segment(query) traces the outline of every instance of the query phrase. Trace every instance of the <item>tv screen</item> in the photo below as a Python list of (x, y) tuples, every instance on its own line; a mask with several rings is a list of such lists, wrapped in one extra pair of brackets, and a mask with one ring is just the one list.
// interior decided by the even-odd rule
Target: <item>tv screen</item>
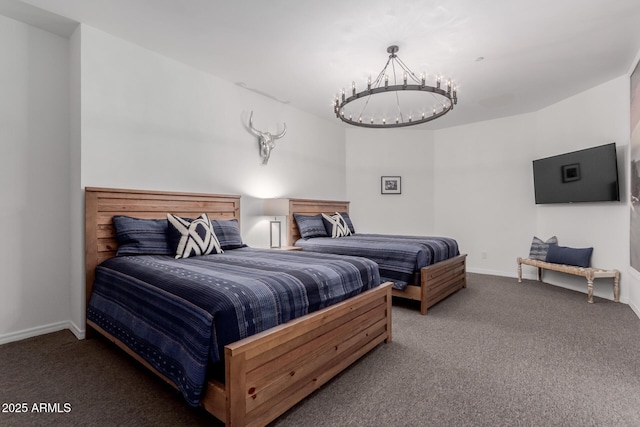
[(588, 202), (613, 201), (619, 201), (617, 158), (615, 142), (605, 145), (536, 160), (533, 161), (535, 197), (536, 204)]

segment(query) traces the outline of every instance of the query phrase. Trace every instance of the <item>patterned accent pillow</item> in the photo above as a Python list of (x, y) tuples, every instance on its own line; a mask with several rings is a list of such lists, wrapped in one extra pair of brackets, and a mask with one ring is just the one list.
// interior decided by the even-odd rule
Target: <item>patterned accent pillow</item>
[(328, 235), (323, 222), (321, 214), (311, 216), (294, 213), (294, 217), (298, 226), (300, 233), (302, 238), (323, 237), (328, 237)]
[(550, 237), (545, 243), (539, 238), (534, 236), (532, 242), (529, 255), (530, 259), (545, 261), (547, 256), (548, 249), (550, 245), (557, 245), (558, 243), (557, 237), (555, 236)]
[(171, 255), (175, 254), (169, 243), (168, 234), (168, 223), (166, 219), (144, 219), (118, 215), (113, 217), (113, 222), (116, 232), (116, 236), (119, 246), (115, 256), (138, 255)]
[(351, 232), (345, 220), (340, 213), (337, 212), (333, 215), (329, 215), (322, 213), (323, 221), (326, 229), (328, 233), (330, 233), (331, 237), (334, 238), (342, 237), (351, 235)]
[(237, 219), (231, 220), (212, 220), (213, 229), (222, 249), (227, 250), (235, 249), (248, 246), (243, 243)]
[(340, 212), (341, 217), (342, 216), (346, 223), (351, 233), (351, 234), (355, 234), (355, 229), (351, 219), (350, 218), (348, 213), (344, 212)]
[(204, 213), (194, 220), (187, 219), (176, 216), (172, 214), (167, 214), (167, 218), (169, 223), (169, 230), (170, 242), (175, 249), (174, 253), (176, 259), (192, 257), (193, 256), (207, 255), (213, 253), (224, 253), (216, 236), (212, 225), (206, 213)]

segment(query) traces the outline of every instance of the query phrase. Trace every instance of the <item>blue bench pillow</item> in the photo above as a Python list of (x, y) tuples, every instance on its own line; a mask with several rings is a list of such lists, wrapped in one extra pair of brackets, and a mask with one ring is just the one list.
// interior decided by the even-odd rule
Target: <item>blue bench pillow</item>
[(587, 248), (573, 248), (554, 245), (549, 245), (546, 258), (546, 262), (558, 264), (577, 266), (588, 268), (590, 265), (590, 259), (593, 251), (593, 247)]

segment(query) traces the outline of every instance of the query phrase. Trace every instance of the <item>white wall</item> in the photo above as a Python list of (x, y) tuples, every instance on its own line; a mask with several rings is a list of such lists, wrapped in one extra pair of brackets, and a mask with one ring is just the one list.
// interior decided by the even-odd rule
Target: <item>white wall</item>
[[(346, 198), (345, 145), (344, 131), (338, 124), (322, 120), (84, 25), (78, 27), (69, 41), (0, 15), (0, 42), (3, 64), (0, 71), (2, 85), (0, 139), (4, 153), (0, 160), (3, 185), (0, 194), (2, 223), (6, 225), (0, 267), (5, 274), (1, 282), (0, 315), (0, 343), (66, 328), (82, 337), (85, 316), (83, 187), (93, 186), (236, 194), (242, 194), (242, 231), (246, 244), (268, 247), (268, 218), (261, 216), (262, 198), (284, 196), (335, 199)], [(256, 138), (245, 129), (250, 110), (254, 110), (254, 126), (263, 131), (278, 132), (286, 121), (288, 134), (278, 142), (267, 167), (261, 164)]]
[[(629, 128), (629, 80), (627, 76), (623, 76), (544, 109), (537, 113), (538, 125), (536, 129), (536, 158), (548, 156), (609, 143), (616, 142), (618, 157), (621, 202), (550, 205), (539, 205), (535, 208), (537, 221), (536, 228), (541, 237), (557, 235), (560, 245), (575, 247), (594, 247), (591, 261), (593, 266), (605, 268), (614, 268), (623, 272), (621, 282), (621, 299), (627, 302), (629, 297), (628, 278), (624, 273), (629, 265), (629, 221), (627, 179), (628, 151), (630, 135)], [(570, 288), (585, 291), (584, 279), (550, 272), (547, 276), (549, 283), (565, 284)], [(613, 293), (609, 279), (600, 284), (598, 279), (594, 282), (595, 294), (612, 299)], [(606, 99), (606, 108), (602, 103)]]
[(85, 259), (84, 228), (77, 226), (84, 223), (84, 195), (81, 180), (81, 51), (81, 27), (77, 26), (69, 41), (69, 78), (70, 86), (69, 90), (70, 98), (70, 159), (69, 176), (71, 229), (70, 234), (71, 245), (70, 288), (70, 306), (71, 330), (79, 337), (84, 337), (85, 314), (85, 289), (83, 285), (85, 281), (84, 266)]
[[(629, 225), (626, 198), (626, 170), (629, 135), (629, 99), (628, 76), (618, 78), (537, 112), (435, 131), (417, 131), (395, 134), (393, 129), (383, 133), (364, 133), (357, 130), (347, 132), (347, 188), (353, 211), (357, 213), (356, 226), (363, 223), (366, 231), (392, 232), (386, 222), (391, 212), (424, 211), (423, 217), (403, 215), (400, 234), (422, 233), (425, 229), (425, 218), (432, 219), (433, 224), (426, 233), (450, 236), (458, 240), (462, 252), (468, 254), (468, 271), (516, 277), (516, 257), (527, 255), (534, 234), (544, 239), (557, 234), (561, 245), (577, 247), (594, 246), (592, 265), (604, 268), (616, 268), (623, 272), (628, 270)], [(535, 206), (533, 191), (532, 159), (604, 144), (615, 141), (618, 146), (622, 202), (547, 206)], [(402, 199), (380, 196), (375, 186), (376, 177), (385, 173), (403, 175), (400, 171), (405, 167), (415, 172), (412, 179), (430, 184), (432, 190), (414, 193)], [(584, 279), (549, 271), (544, 281), (586, 292)], [(595, 281), (595, 295), (612, 299), (611, 280)], [(623, 274), (621, 281), (621, 299), (628, 303), (631, 285), (629, 275)], [(525, 267), (525, 276), (534, 277), (534, 269)], [(403, 176), (403, 187), (413, 182)]]
[[(287, 196), (352, 200), (352, 213), (359, 231), (410, 234), (441, 234), (456, 237), (469, 255), (469, 271), (515, 276), (515, 257), (528, 251), (531, 236), (557, 234), (563, 245), (594, 245), (594, 264), (622, 270), (622, 299), (629, 302), (640, 316), (640, 275), (628, 267), (628, 215), (626, 182), (628, 177), (628, 74), (536, 113), (437, 131), (396, 130), (385, 132), (350, 129), (311, 116), (84, 25), (68, 40), (0, 15), (1, 88), (0, 107), (0, 177), (0, 212), (4, 242), (0, 255), (0, 343), (68, 327), (80, 336), (84, 325), (83, 218), (83, 186), (98, 186), (243, 194), (243, 234), (249, 245), (268, 245), (267, 219), (258, 217), (261, 207), (260, 197)], [(623, 203), (607, 205), (536, 207), (533, 201), (530, 161), (539, 157), (612, 141), (619, 146)], [(257, 128), (275, 132), (284, 120), (290, 127), (286, 137), (279, 141), (268, 166), (261, 166), (256, 140), (243, 128), (252, 109)], [(402, 196), (381, 196), (381, 175), (402, 175)], [(596, 285), (596, 295), (611, 297), (610, 287)], [(550, 274), (549, 280), (567, 284), (567, 276)], [(568, 284), (584, 292), (581, 279)]]
[[(148, 50), (85, 25), (81, 25), (79, 32), (80, 79), (81, 188), (88, 186), (233, 194), (241, 194), (241, 225), (244, 241), (251, 246), (269, 247), (268, 218), (261, 216), (263, 197), (292, 197), (342, 199), (346, 197), (345, 132), (339, 124), (320, 119)], [(286, 121), (287, 135), (278, 141), (267, 166), (262, 165), (257, 140), (246, 128), (252, 109), (254, 126), (262, 131), (279, 132)], [(82, 274), (76, 265), (73, 272), (75, 295), (84, 302), (84, 282), (77, 280)], [(74, 319), (85, 316), (75, 308)]]
[(489, 274), (510, 275), (515, 273), (517, 256), (526, 254), (523, 248), (530, 243), (535, 230), (535, 216), (531, 162), (534, 155), (535, 136), (526, 129), (534, 129), (536, 119), (534, 113), (446, 129), (435, 132), (435, 199), (434, 203), (435, 219), (435, 231), (439, 234), (453, 237), (458, 240), (461, 252), (468, 254), (467, 263), (469, 271)]
[[(337, 124), (317, 118), (150, 51), (87, 26), (82, 25), (82, 87), (82, 185), (235, 194), (241, 194), (247, 198), (284, 196), (341, 198), (345, 197), (345, 163), (344, 132)], [(256, 138), (245, 129), (251, 110), (254, 110), (254, 127), (274, 133), (282, 129), (283, 122), (289, 123), (286, 136), (278, 141), (268, 165), (262, 165)], [(243, 206), (245, 238), (253, 242), (259, 242), (262, 236), (251, 236), (252, 217), (259, 212)]]
[[(384, 130), (352, 128), (346, 131), (347, 144), (346, 153), (347, 173), (347, 200), (351, 200), (350, 211), (357, 232), (431, 235), (434, 224), (434, 192), (433, 157), (434, 153), (433, 134), (429, 132), (397, 129)], [(401, 194), (381, 195), (381, 176), (401, 176)]]
[(0, 15), (0, 130), (0, 222), (2, 226), (2, 243), (0, 247), (0, 343), (69, 327), (70, 239), (69, 142), (69, 125), (68, 40)]

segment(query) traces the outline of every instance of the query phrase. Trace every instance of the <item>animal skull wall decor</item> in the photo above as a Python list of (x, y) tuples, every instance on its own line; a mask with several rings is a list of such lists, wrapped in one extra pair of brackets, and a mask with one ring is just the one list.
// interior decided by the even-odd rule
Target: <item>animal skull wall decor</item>
[(271, 150), (275, 148), (275, 144), (276, 140), (281, 138), (285, 135), (287, 130), (285, 122), (284, 124), (284, 128), (282, 132), (273, 136), (270, 132), (263, 132), (258, 130), (253, 127), (252, 121), (253, 111), (251, 111), (249, 123), (249, 129), (252, 133), (258, 137), (259, 148), (260, 150), (260, 154), (263, 160), (262, 164), (266, 165), (270, 157)]

